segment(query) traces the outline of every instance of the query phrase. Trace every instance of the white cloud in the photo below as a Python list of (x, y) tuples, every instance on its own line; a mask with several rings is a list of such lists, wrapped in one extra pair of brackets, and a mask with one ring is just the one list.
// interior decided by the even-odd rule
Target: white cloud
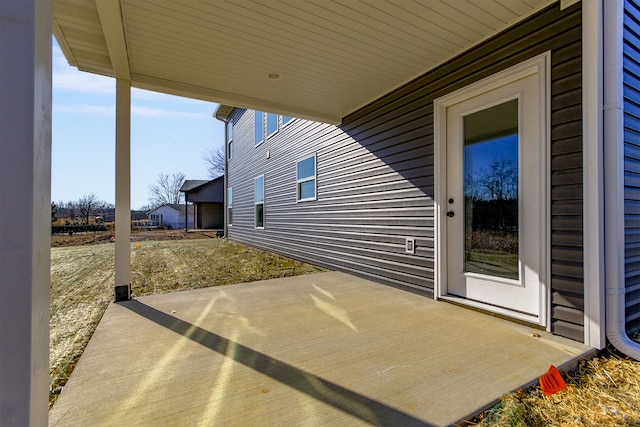
[(137, 116), (159, 118), (172, 118), (195, 119), (205, 119), (209, 117), (204, 114), (188, 112), (176, 111), (171, 110), (154, 108), (132, 105), (131, 110), (132, 116)]
[(79, 71), (78, 69), (69, 65), (60, 48), (56, 44), (52, 48), (52, 81), (53, 89), (78, 91), (86, 93), (115, 94), (115, 79), (94, 74)]
[[(132, 100), (161, 102), (165, 105), (171, 104), (184, 105), (186, 104), (191, 106), (200, 105), (206, 106), (213, 113), (219, 104), (215, 103), (191, 98), (168, 94), (132, 87), (131, 94)], [(207, 117), (211, 117), (211, 113), (210, 115)]]
[[(109, 95), (113, 98), (106, 102), (113, 102), (115, 95), (115, 79), (107, 77), (80, 71), (69, 65), (61, 49), (54, 40), (52, 47), (52, 82), (54, 91), (62, 91), (54, 95), (54, 101), (59, 97), (62, 104), (54, 106), (54, 111), (68, 113), (77, 113), (96, 116), (115, 116), (115, 105), (106, 106), (83, 104), (72, 104), (67, 96), (71, 92), (89, 97), (93, 95)], [(207, 119), (211, 118), (210, 114), (187, 112), (183, 111), (186, 104), (191, 108), (199, 103), (211, 105), (211, 112), (215, 110), (216, 104), (134, 88), (131, 90), (132, 104), (131, 111), (133, 116), (156, 118)], [(154, 104), (160, 104), (170, 108), (155, 108), (136, 105), (136, 101), (144, 102), (149, 100)], [(105, 100), (104, 96), (100, 99)]]
[(115, 117), (115, 105), (109, 105), (106, 106), (102, 105), (79, 104), (69, 105), (63, 105), (53, 104), (53, 112), (58, 113), (67, 113), (80, 114), (89, 116), (110, 117)]
[(54, 71), (52, 77), (53, 88), (59, 90), (71, 90), (85, 93), (102, 94), (115, 94), (115, 83), (113, 79), (107, 77), (81, 72), (70, 67), (63, 71)]
[[(89, 116), (111, 117), (115, 117), (115, 105), (76, 104), (54, 104), (53, 111), (57, 113), (71, 113)], [(131, 111), (131, 115), (139, 117), (171, 119), (207, 119), (208, 115), (198, 113), (175, 111), (164, 109), (136, 106), (132, 104)]]
[[(53, 89), (81, 92), (88, 95), (93, 94), (111, 95), (115, 97), (115, 79), (95, 74), (79, 71), (76, 67), (70, 66), (62, 51), (54, 39), (52, 46), (52, 79)], [(211, 106), (212, 113), (218, 104), (177, 96), (136, 88), (131, 88), (131, 100), (150, 101), (160, 102), (165, 104), (171, 103), (196, 105), (200, 103)], [(149, 111), (141, 111), (140, 115), (144, 116), (167, 117), (165, 113)], [(200, 114), (194, 116), (186, 112), (184, 116), (172, 114), (171, 117), (197, 118), (201, 118), (204, 116)]]

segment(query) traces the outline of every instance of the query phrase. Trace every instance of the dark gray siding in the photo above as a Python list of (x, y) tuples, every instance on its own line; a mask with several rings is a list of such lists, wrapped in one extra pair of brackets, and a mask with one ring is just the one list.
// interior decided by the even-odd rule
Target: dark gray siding
[(625, 223), (625, 271), (626, 293), (626, 310), (627, 330), (637, 330), (640, 326), (640, 61), (640, 6), (636, 1), (625, 1), (623, 60), (624, 70), (623, 76), (624, 110), (624, 152), (625, 156), (624, 167), (625, 201), (624, 205)]
[[(579, 4), (562, 13), (556, 5), (495, 37), (345, 118), (341, 127), (296, 120), (257, 148), (253, 145), (253, 113), (237, 110), (232, 118), (237, 121), (234, 129), (235, 157), (229, 164), (229, 183), (234, 193), (234, 225), (229, 230), (230, 238), (333, 268), (349, 271), (385, 283), (432, 291), (434, 280), (434, 177), (433, 100), (542, 52), (552, 51), (552, 151), (550, 160), (552, 193), (552, 298), (553, 328), (557, 334), (583, 340), (582, 220), (581, 17)], [(296, 203), (295, 161), (317, 152), (318, 201)], [(253, 177), (265, 174), (265, 230), (253, 230)], [(416, 237), (416, 254), (404, 254), (405, 237)]]
[(581, 26), (575, 24), (567, 30), (574, 35), (571, 42), (552, 52), (551, 117), (551, 286), (552, 330), (557, 334), (583, 341), (584, 335), (583, 212), (582, 104), (581, 41), (576, 32), (581, 32)]
[(198, 226), (204, 229), (224, 229), (224, 207), (223, 203), (198, 203), (198, 209), (197, 213), (198, 219)]
[(224, 181), (223, 177), (220, 177), (184, 193), (188, 202), (209, 202), (224, 203)]

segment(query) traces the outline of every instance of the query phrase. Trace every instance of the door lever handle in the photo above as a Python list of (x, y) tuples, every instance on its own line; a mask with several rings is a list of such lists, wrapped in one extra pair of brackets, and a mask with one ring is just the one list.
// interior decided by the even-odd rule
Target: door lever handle
[(453, 211), (449, 211), (446, 213), (447, 217), (454, 217), (455, 213)]

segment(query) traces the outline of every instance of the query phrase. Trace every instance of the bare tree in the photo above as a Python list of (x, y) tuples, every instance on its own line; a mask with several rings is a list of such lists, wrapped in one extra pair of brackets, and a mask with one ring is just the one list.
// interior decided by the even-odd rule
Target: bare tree
[(513, 200), (517, 199), (518, 193), (518, 169), (512, 165), (511, 161), (507, 159), (495, 159), (492, 163), (488, 172), (485, 171), (485, 175), (480, 179), (480, 183), (483, 187), (488, 199), (491, 200)]
[(464, 178), (465, 182), (465, 196), (472, 197), (477, 200), (513, 200), (517, 199), (518, 191), (518, 169), (512, 165), (511, 161), (507, 159), (496, 159), (491, 164), (488, 170), (484, 168), (474, 174), (469, 174)]
[(67, 218), (72, 221), (76, 221), (78, 216), (77, 208), (76, 204), (78, 203), (72, 201), (68, 201), (65, 205), (66, 215)]
[(146, 204), (142, 206), (141, 206), (136, 210), (139, 211), (146, 213), (154, 209), (154, 206), (150, 204)]
[(224, 175), (225, 171), (226, 156), (224, 148), (220, 146), (214, 149), (211, 148), (205, 151), (204, 156), (210, 178), (216, 178), (222, 175)]
[(57, 221), (58, 217), (57, 218), (58, 207), (56, 203), (52, 201), (51, 204), (51, 221), (52, 223), (56, 221)]
[(90, 194), (82, 196), (76, 203), (76, 208), (78, 212), (79, 216), (82, 220), (84, 224), (89, 224), (89, 220), (90, 216), (95, 215), (97, 211), (101, 208), (102, 202), (99, 201), (94, 193), (90, 193)]
[(157, 207), (166, 204), (178, 204), (183, 202), (183, 194), (179, 191), (185, 179), (185, 175), (179, 172), (170, 176), (161, 172), (155, 184), (149, 186), (149, 202), (152, 207)]

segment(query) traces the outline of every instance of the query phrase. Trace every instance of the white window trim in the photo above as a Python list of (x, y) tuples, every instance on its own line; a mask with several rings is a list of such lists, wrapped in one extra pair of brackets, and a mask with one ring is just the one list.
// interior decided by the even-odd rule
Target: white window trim
[[(265, 219), (266, 219), (265, 212), (265, 201), (266, 197), (265, 190), (265, 183), (264, 174), (258, 176), (254, 178), (254, 208), (253, 212), (254, 220), (254, 228), (260, 230), (264, 229)], [(262, 178), (262, 190), (263, 198), (262, 202), (256, 202), (256, 184), (258, 179)], [(262, 204), (263, 208), (262, 226), (258, 226), (257, 223), (256, 212), (256, 208), (258, 204)]]
[(255, 130), (257, 121), (257, 117), (259, 113), (260, 114), (261, 120), (261, 140), (259, 141), (254, 141), (255, 148), (263, 144), (265, 140), (265, 113), (263, 112), (258, 111), (254, 111), (254, 140), (255, 138)]
[[(312, 154), (314, 155), (307, 156), (296, 161), (296, 202), (302, 202), (313, 201), (317, 200), (317, 153)], [(298, 172), (298, 164), (303, 161), (307, 160), (313, 157), (314, 161), (314, 175), (300, 179), (299, 180), (297, 176)], [(307, 198), (300, 198), (300, 184), (312, 180), (314, 181), (314, 196)]]
[[(537, 56), (480, 80), (456, 91), (434, 100), (434, 129), (435, 161), (434, 169), (435, 189), (435, 228), (436, 232), (435, 251), (435, 276), (434, 299), (446, 298), (447, 269), (446, 258), (447, 251), (446, 238), (446, 218), (447, 204), (446, 183), (446, 119), (448, 107), (462, 101), (489, 91), (536, 72), (541, 80), (540, 85), (545, 91), (540, 107), (544, 110), (540, 112), (540, 135), (545, 137), (544, 145), (540, 154), (541, 158), (547, 159), (550, 152), (550, 127), (549, 123), (550, 105), (550, 51)], [(551, 293), (550, 288), (550, 218), (550, 187), (549, 172), (550, 162), (545, 159), (545, 166), (541, 174), (540, 188), (546, 192), (543, 198), (545, 204), (544, 215), (541, 225), (543, 232), (540, 243), (540, 249), (543, 253), (539, 276), (541, 281), (539, 319), (549, 332), (551, 327), (550, 310)], [(509, 312), (509, 317), (518, 317)]]

